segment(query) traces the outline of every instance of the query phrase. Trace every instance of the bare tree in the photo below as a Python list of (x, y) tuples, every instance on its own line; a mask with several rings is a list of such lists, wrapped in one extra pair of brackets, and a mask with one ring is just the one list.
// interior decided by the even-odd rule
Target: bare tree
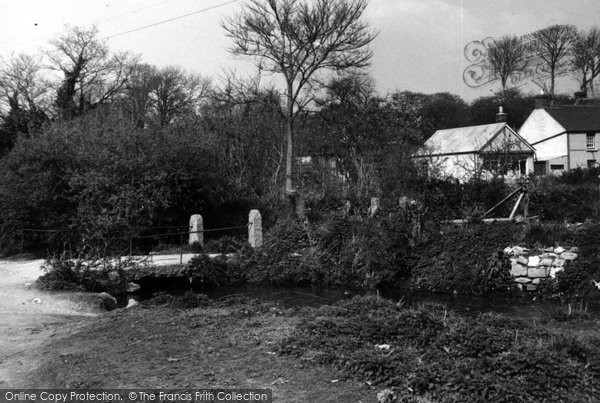
[(19, 109), (25, 108), (31, 111), (35, 111), (45, 109), (47, 105), (47, 98), (49, 91), (49, 85), (42, 73), (43, 69), (42, 65), (38, 59), (32, 56), (24, 54), (20, 54), (7, 61), (0, 64), (0, 103), (7, 107), (17, 106)]
[(49, 85), (43, 74), (43, 67), (39, 60), (32, 56), (21, 54), (6, 61), (0, 62), (0, 117), (2, 121), (0, 129), (0, 153), (11, 148), (19, 133), (28, 134), (41, 128), (49, 119), (48, 115), (50, 106)]
[[(557, 24), (539, 30), (533, 33), (534, 40), (531, 49), (534, 55), (538, 57), (541, 61), (541, 70), (548, 74), (550, 82), (548, 91), (553, 97), (555, 92), (555, 81), (557, 77), (567, 72), (569, 67), (569, 58), (572, 46), (577, 37), (577, 30), (575, 26), (571, 25), (561, 25)], [(535, 83), (545, 89), (545, 83), (539, 80)]]
[(98, 38), (98, 31), (96, 27), (88, 29), (80, 27), (68, 28), (66, 32), (50, 42), (52, 47), (46, 54), (50, 61), (50, 67), (62, 73), (64, 77), (60, 86), (57, 91), (56, 105), (61, 117), (68, 118), (81, 114), (106, 102), (119, 94), (127, 80), (127, 74), (131, 70), (127, 67), (131, 64), (131, 56), (127, 53), (111, 54), (105, 41)]
[(576, 79), (580, 84), (580, 88), (583, 93), (587, 94), (589, 89), (590, 96), (594, 97), (594, 80), (600, 73), (600, 29), (595, 27), (587, 31), (578, 35), (572, 46), (572, 60), (571, 69), (576, 75)]
[(528, 63), (526, 48), (516, 36), (503, 36), (492, 43), (487, 50), (487, 63), (491, 73), (494, 78), (500, 81), (503, 95), (506, 91), (509, 80), (512, 76), (521, 72), (525, 69)]
[[(316, 0), (311, 2), (296, 0), (249, 0), (240, 14), (224, 21), (222, 25), (234, 43), (231, 52), (236, 55), (256, 58), (258, 69), (283, 75), (285, 82), (285, 103), (281, 111), (285, 121), (286, 155), (286, 174), (285, 187), (286, 193), (292, 200), (296, 200), (296, 190), (293, 185), (294, 134), (294, 122), (299, 113), (310, 99), (310, 95), (316, 84), (317, 73), (324, 69), (340, 71), (350, 68), (363, 68), (368, 66), (372, 54), (368, 47), (374, 36), (367, 24), (360, 20), (367, 5), (367, 0)], [(299, 216), (304, 213), (298, 208)]]
[(130, 66), (131, 71), (129, 75), (129, 79), (124, 89), (123, 103), (127, 112), (131, 115), (137, 128), (144, 128), (144, 127), (153, 107), (153, 101), (151, 97), (152, 91), (156, 88), (157, 82), (157, 69), (152, 65), (141, 63), (136, 63)]
[(156, 72), (154, 82), (155, 84), (151, 92), (153, 98), (157, 119), (161, 127), (164, 127), (170, 123), (175, 116), (189, 112), (193, 112), (201, 99), (207, 96), (210, 89), (210, 80), (202, 77), (198, 75), (186, 73), (182, 68), (170, 66), (162, 69)]

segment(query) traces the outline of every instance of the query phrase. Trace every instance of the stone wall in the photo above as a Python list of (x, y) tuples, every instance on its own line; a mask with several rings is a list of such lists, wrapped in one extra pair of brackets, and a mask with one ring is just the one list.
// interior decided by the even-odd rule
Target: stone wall
[(541, 252), (537, 249), (534, 251), (518, 246), (508, 247), (503, 251), (510, 256), (511, 266), (511, 273), (520, 290), (535, 291), (541, 283), (554, 279), (557, 273), (563, 270), (567, 262), (577, 258), (578, 247), (565, 248), (560, 246), (545, 248)]

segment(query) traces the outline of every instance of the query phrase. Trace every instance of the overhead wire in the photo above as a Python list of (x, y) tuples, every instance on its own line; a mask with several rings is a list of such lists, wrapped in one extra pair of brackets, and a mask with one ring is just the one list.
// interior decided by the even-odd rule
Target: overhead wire
[(97, 21), (96, 22), (95, 24), (100, 24), (118, 19), (122, 17), (137, 13), (143, 10), (145, 10), (167, 2), (174, 1), (172, 0), (163, 0), (148, 5), (119, 14), (113, 16), (108, 18)]
[(184, 18), (197, 14), (208, 11), (225, 6), (231, 4), (235, 3), (239, 0), (231, 0), (224, 3), (209, 7), (172, 18), (143, 26), (134, 29), (111, 35), (104, 37), (104, 39), (109, 39), (120, 36), (135, 32), (153, 27)]
[[(231, 0), (226, 2), (195, 11), (147, 25), (122, 32), (103, 37), (103, 39), (109, 39), (146, 29), (184, 18), (201, 13), (229, 5), (237, 2), (239, 0)], [(17, 46), (31, 43), (40, 42), (39, 38), (33, 40), (29, 40), (13, 44), (4, 45), (0, 45), (0, 49), (5, 49)], [(133, 13), (161, 4), (172, 0), (163, 0), (138, 9), (133, 10), (122, 15), (134, 14)], [(112, 20), (118, 18), (119, 16), (112, 17), (107, 20), (100, 21), (100, 23)]]

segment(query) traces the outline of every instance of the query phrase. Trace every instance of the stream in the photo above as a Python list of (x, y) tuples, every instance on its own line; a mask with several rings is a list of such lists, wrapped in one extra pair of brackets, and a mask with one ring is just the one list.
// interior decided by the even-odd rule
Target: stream
[[(431, 303), (443, 304), (451, 310), (464, 315), (476, 315), (480, 313), (491, 312), (506, 314), (515, 317), (526, 319), (532, 319), (541, 318), (561, 309), (560, 304), (553, 302), (536, 300), (526, 294), (511, 294), (503, 293), (487, 294), (479, 296), (446, 294), (421, 291), (416, 291), (405, 286), (393, 289), (377, 290), (361, 290), (339, 289), (311, 286), (284, 286), (248, 285), (209, 287), (192, 287), (186, 279), (176, 278), (162, 279), (143, 279), (138, 282), (142, 287), (140, 292), (128, 296), (140, 300), (148, 299), (158, 292), (165, 292), (172, 295), (179, 295), (191, 290), (195, 292), (205, 294), (212, 299), (224, 299), (230, 297), (243, 296), (265, 301), (279, 303), (286, 307), (318, 307), (322, 305), (331, 305), (341, 300), (348, 299), (356, 295), (376, 294), (396, 302), (401, 302), (410, 307), (418, 306), (422, 304)], [(589, 306), (589, 312), (600, 313), (600, 305)], [(126, 305), (127, 296), (124, 300)]]

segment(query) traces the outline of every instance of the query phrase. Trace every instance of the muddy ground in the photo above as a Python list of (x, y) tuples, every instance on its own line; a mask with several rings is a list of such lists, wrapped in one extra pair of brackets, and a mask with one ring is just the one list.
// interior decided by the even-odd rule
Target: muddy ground
[(310, 359), (300, 360), (276, 355), (274, 351), (279, 340), (286, 336), (296, 323), (296, 315), (282, 308), (251, 303), (235, 303), (228, 306), (183, 309), (162, 305), (141, 304), (133, 308), (102, 312), (89, 296), (75, 293), (45, 293), (34, 288), (34, 281), (41, 273), (39, 267), (42, 261), (15, 262), (1, 261), (0, 270), (0, 387), (57, 388), (222, 388), (267, 388), (273, 391), (274, 401), (287, 402), (373, 402), (378, 391), (365, 384), (343, 379), (335, 370), (316, 366)]

